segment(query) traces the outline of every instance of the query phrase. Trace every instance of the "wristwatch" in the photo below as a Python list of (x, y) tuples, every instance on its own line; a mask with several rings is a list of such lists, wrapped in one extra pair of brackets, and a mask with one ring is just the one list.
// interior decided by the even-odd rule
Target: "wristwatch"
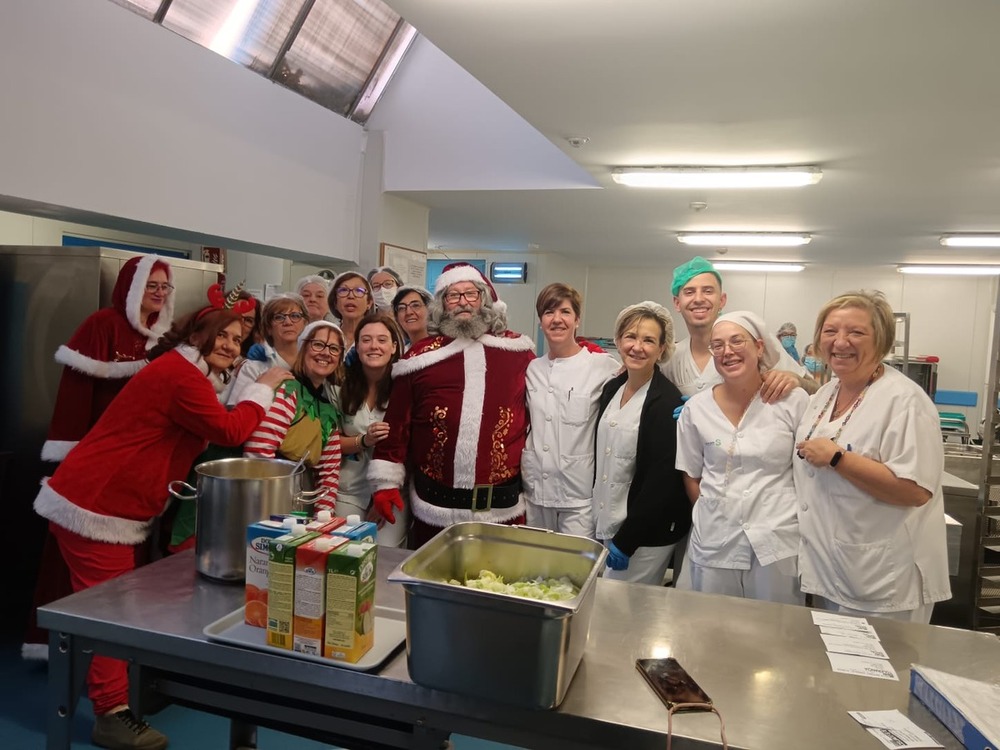
[(845, 452), (838, 450), (831, 458), (829, 463), (830, 467), (836, 467), (842, 458)]

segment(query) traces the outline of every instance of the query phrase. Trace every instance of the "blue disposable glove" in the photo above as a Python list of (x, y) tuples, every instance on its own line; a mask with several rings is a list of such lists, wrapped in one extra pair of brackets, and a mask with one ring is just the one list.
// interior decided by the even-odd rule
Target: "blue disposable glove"
[(609, 553), (606, 563), (609, 568), (616, 571), (627, 570), (629, 563), (629, 556), (624, 554), (612, 541), (608, 541), (607, 546)]
[(358, 355), (356, 347), (352, 346), (347, 352), (344, 358), (344, 367), (351, 367), (357, 359)]
[(266, 362), (267, 358), (266, 351), (263, 345), (259, 343), (254, 343), (249, 349), (246, 356), (247, 360)]
[(684, 408), (686, 403), (690, 397), (688, 396), (682, 396), (682, 402), (673, 412), (673, 419), (678, 420)]

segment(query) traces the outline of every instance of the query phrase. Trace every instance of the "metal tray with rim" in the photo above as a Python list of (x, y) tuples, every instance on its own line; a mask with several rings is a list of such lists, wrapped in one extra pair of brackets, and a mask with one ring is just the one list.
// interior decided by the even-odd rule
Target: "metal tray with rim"
[(338, 668), (367, 672), (377, 670), (393, 656), (406, 639), (405, 613), (401, 610), (375, 606), (375, 637), (373, 646), (356, 664), (275, 647), (266, 644), (266, 629), (245, 624), (243, 606), (206, 626), (202, 633), (211, 641), (269, 652), (298, 659), (312, 661)]

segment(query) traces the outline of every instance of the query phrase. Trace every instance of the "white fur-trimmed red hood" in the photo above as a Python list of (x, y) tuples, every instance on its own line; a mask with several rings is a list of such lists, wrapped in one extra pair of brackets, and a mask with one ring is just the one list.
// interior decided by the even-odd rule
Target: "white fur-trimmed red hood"
[(165, 332), (169, 330), (172, 324), (174, 312), (174, 297), (173, 293), (167, 296), (162, 309), (152, 327), (142, 326), (141, 317), (141, 305), (145, 290), (145, 286), (148, 281), (154, 265), (158, 262), (167, 266), (168, 282), (174, 284), (173, 270), (165, 258), (152, 254), (141, 257), (131, 283), (129, 287), (125, 305), (125, 315), (130, 324), (134, 329), (147, 337), (147, 349), (151, 348)]

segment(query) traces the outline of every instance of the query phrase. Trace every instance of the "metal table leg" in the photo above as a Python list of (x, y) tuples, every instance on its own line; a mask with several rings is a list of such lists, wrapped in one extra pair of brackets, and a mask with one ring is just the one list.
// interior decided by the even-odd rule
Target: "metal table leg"
[(232, 719), (230, 723), (230, 729), (229, 750), (252, 750), (257, 748), (257, 726), (237, 719)]
[(47, 727), (47, 750), (70, 750), (73, 719), (80, 696), (83, 691), (86, 676), (92, 656), (92, 652), (83, 652), (72, 635), (50, 631), (49, 640)]

